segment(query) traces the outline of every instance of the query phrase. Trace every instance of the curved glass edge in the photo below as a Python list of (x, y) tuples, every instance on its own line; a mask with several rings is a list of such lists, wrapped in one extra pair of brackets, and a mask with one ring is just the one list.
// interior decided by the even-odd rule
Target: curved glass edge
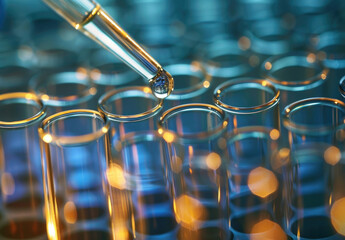
[(35, 103), (35, 105), (40, 107), (39, 111), (34, 115), (32, 117), (21, 120), (8, 122), (4, 121), (0, 121), (0, 128), (21, 128), (26, 127), (33, 124), (38, 123), (46, 116), (46, 107), (40, 99), (39, 97), (32, 93), (22, 92), (16, 92), (12, 93), (8, 93), (2, 94), (0, 96), (0, 105), (2, 101), (8, 101), (12, 103), (20, 101), (22, 102), (23, 101), (29, 104)]
[[(239, 114), (252, 114), (264, 111), (269, 109), (275, 106), (279, 102), (280, 98), (280, 92), (270, 81), (262, 79), (248, 78), (242, 78), (235, 80), (230, 80), (218, 86), (214, 91), (213, 97), (215, 105), (227, 112)], [(241, 85), (243, 84), (255, 84), (260, 85), (262, 89), (266, 88), (273, 93), (273, 97), (267, 103), (252, 107), (238, 107), (229, 105), (223, 102), (220, 98), (223, 91), (236, 85)], [(243, 87), (244, 89), (247, 87)]]
[(174, 81), (176, 82), (176, 76), (182, 75), (186, 75), (200, 79), (199, 83), (195, 84), (188, 88), (178, 89), (175, 88), (171, 93), (166, 99), (167, 101), (174, 100), (182, 100), (192, 98), (201, 95), (207, 91), (212, 81), (212, 77), (208, 73), (204, 67), (203, 67), (201, 62), (194, 61), (190, 64), (184, 63), (174, 64), (168, 65), (164, 67), (168, 72), (173, 72), (175, 79)]
[(282, 113), (282, 122), (285, 128), (289, 130), (297, 133), (302, 134), (313, 136), (323, 135), (331, 133), (345, 127), (345, 120), (340, 124), (336, 126), (326, 126), (322, 127), (318, 126), (318, 127), (309, 126), (301, 124), (297, 124), (291, 121), (291, 114), (298, 110), (302, 108), (311, 106), (316, 105), (324, 105), (335, 108), (341, 110), (345, 114), (345, 103), (337, 99), (320, 97), (310, 98), (300, 100), (290, 104), (290, 105), (286, 106)]
[[(306, 52), (291, 52), (293, 53), (284, 54), (270, 57), (265, 60), (261, 66), (261, 70), (263, 77), (271, 81), (279, 90), (296, 91), (302, 91), (314, 88), (322, 84), (326, 80), (328, 75), (329, 69), (324, 66), (322, 62), (317, 59), (315, 54), (311, 52), (310, 53)], [(317, 67), (321, 69), (317, 74), (309, 78), (302, 81), (281, 81), (273, 76), (274, 71), (273, 64), (277, 61), (281, 61), (285, 59), (289, 59), (289, 58), (293, 58), (295, 63), (291, 63), (291, 59), (284, 66), (279, 68), (280, 69), (284, 67), (295, 66), (303, 66), (302, 63), (306, 66), (307, 65), (311, 67), (316, 68)], [(300, 59), (301, 61), (297, 60)]]
[[(38, 73), (31, 78), (29, 82), (29, 87), (30, 91), (36, 94), (47, 106), (58, 107), (62, 107), (67, 106), (76, 105), (80, 103), (86, 102), (96, 95), (97, 90), (94, 86), (90, 76), (82, 71), (80, 71), (73, 69), (69, 69), (63, 70), (54, 70)], [(66, 96), (67, 97), (51, 96), (43, 92), (40, 92), (38, 89), (41, 83), (48, 84), (50, 81), (53, 84), (68, 83), (72, 83), (84, 85), (86, 86), (85, 91), (81, 92), (78, 92), (78, 95)], [(76, 74), (83, 77), (68, 78), (59, 76), (65, 74)], [(53, 78), (50, 80), (49, 82), (49, 78)]]
[(232, 143), (240, 140), (246, 138), (255, 138), (270, 139), (274, 141), (276, 141), (280, 138), (280, 134), (278, 129), (261, 126), (245, 126), (247, 127), (243, 127), (235, 129), (227, 134), (227, 139), (228, 143)]
[[(40, 138), (44, 143), (48, 144), (52, 143), (61, 146), (66, 146), (87, 143), (94, 141), (104, 136), (109, 130), (110, 124), (107, 118), (103, 114), (93, 110), (85, 109), (78, 109), (74, 110), (69, 110), (60, 112), (50, 116), (43, 120), (38, 129), (39, 134)], [(78, 136), (58, 136), (50, 133), (46, 131), (46, 127), (55, 122), (71, 117), (75, 117), (77, 116), (95, 118), (97, 118), (103, 121), (103, 126), (94, 132), (89, 134), (85, 134)]]
[[(190, 104), (185, 104), (174, 107), (164, 112), (160, 118), (158, 122), (158, 132), (164, 136), (165, 133), (171, 134), (173, 140), (177, 139), (181, 142), (186, 142), (184, 143), (202, 141), (206, 139), (212, 139), (218, 137), (226, 132), (229, 121), (226, 116), (224, 111), (216, 106), (208, 104), (198, 103), (192, 103)], [(181, 135), (175, 132), (165, 128), (164, 125), (169, 118), (182, 112), (187, 112), (189, 111), (202, 111), (211, 113), (217, 116), (221, 120), (221, 124), (215, 126), (212, 130), (208, 130), (203, 132), (192, 134)]]
[[(116, 90), (113, 90), (104, 94), (105, 95), (101, 96), (98, 102), (98, 111), (107, 116), (110, 120), (118, 122), (132, 122), (141, 121), (149, 118), (158, 114), (161, 110), (163, 106), (163, 99), (159, 99), (154, 96), (151, 89), (148, 87), (127, 87)], [(156, 106), (149, 110), (141, 113), (130, 115), (122, 115), (110, 112), (106, 110), (105, 106), (108, 100), (114, 99), (113, 100), (125, 97), (131, 97), (136, 96), (145, 98), (149, 98), (157, 102)]]

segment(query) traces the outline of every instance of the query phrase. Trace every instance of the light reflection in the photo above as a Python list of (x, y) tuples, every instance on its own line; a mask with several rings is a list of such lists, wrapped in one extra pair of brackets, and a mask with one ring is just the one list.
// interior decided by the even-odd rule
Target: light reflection
[(272, 140), (276, 140), (279, 139), (280, 135), (280, 134), (279, 130), (275, 129), (272, 129), (270, 132), (270, 137)]
[(74, 224), (77, 220), (77, 212), (75, 204), (71, 201), (69, 201), (65, 204), (64, 209), (64, 216), (67, 223)]
[(14, 194), (15, 190), (15, 183), (14, 179), (11, 174), (7, 173), (3, 173), (1, 179), (1, 189), (3, 194), (6, 195), (10, 195)]
[(313, 63), (316, 61), (316, 55), (312, 53), (308, 54), (306, 60), (308, 61), (306, 62)]
[(208, 154), (206, 158), (206, 163), (207, 167), (213, 170), (217, 170), (220, 167), (221, 163), (221, 157), (216, 153), (212, 152)]
[(280, 240), (286, 240), (287, 238), (286, 234), (285, 234), (283, 229), (276, 223), (268, 219), (265, 219), (254, 225), (251, 231), (251, 233), (250, 240), (261, 240), (265, 239)]
[(171, 165), (171, 170), (175, 173), (180, 173), (182, 169), (182, 159), (180, 157), (176, 156), (172, 158)]
[(101, 71), (98, 69), (96, 68), (92, 70), (91, 71), (90, 73), (91, 79), (95, 80), (99, 80), (101, 77)]
[(118, 189), (124, 189), (126, 185), (126, 182), (124, 174), (122, 167), (117, 164), (114, 163), (109, 166), (110, 167), (106, 170), (106, 174), (109, 184), (113, 187), (114, 187)]
[(55, 225), (53, 222), (48, 222), (47, 225), (47, 232), (50, 240), (56, 240), (58, 239), (56, 226)]
[(277, 191), (278, 187), (278, 181), (276, 177), (273, 172), (269, 170), (262, 167), (259, 167), (254, 169), (249, 173), (248, 180), (248, 186), (250, 190), (253, 194), (258, 196), (262, 198), (265, 198), (270, 195)]
[(243, 50), (248, 50), (250, 48), (251, 44), (251, 42), (249, 38), (244, 36), (243, 36), (239, 38), (238, 43), (239, 48)]
[(173, 142), (175, 138), (173, 133), (169, 132), (164, 132), (163, 135), (164, 140), (168, 143), (172, 143)]
[(273, 65), (269, 62), (266, 62), (265, 65), (264, 65), (266, 70), (271, 70), (272, 66)]
[(330, 146), (332, 147), (327, 148), (324, 153), (324, 158), (327, 163), (334, 166), (336, 164), (340, 161), (341, 157), (341, 153), (339, 149), (336, 147), (334, 146)]
[(187, 228), (192, 229), (196, 227), (197, 221), (203, 218), (205, 214), (205, 210), (202, 204), (196, 199), (187, 195), (183, 195), (178, 198), (178, 199), (174, 200), (174, 208), (176, 220), (182, 224)]
[(335, 201), (335, 202), (332, 207), (330, 213), (331, 221), (333, 226), (338, 233), (345, 236), (345, 197)]

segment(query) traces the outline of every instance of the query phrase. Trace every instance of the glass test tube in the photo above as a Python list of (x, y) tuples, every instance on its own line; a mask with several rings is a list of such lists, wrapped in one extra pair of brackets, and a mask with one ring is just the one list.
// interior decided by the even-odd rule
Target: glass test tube
[(126, 135), (112, 147), (112, 151), (116, 151), (107, 167), (107, 177), (110, 184), (108, 198), (110, 202), (111, 210), (111, 223), (113, 234), (116, 239), (126, 240), (135, 239), (163, 239), (176, 240), (177, 224), (174, 215), (173, 204), (168, 183), (167, 185), (164, 157), (164, 141), (161, 135), (155, 131), (142, 131), (140, 132), (133, 132)]
[(0, 216), (1, 214), (0, 227), (0, 239), (9, 240), (22, 239), (43, 240), (47, 238), (45, 227), (45, 221), (43, 208), (44, 202), (40, 154), (39, 139), (37, 131), (38, 126), (46, 114), (44, 105), (38, 97), (31, 93), (19, 92), (14, 93), (9, 93), (0, 95), (0, 109), (1, 113), (0, 120), (0, 144), (1, 164), (0, 169), (1, 185)]
[(228, 171), (232, 174), (229, 178), (230, 188), (229, 200), (230, 204), (231, 220), (231, 230), (235, 239), (257, 239), (283, 239), (288, 240), (281, 225), (282, 217), (282, 190), (281, 173), (287, 162), (288, 156), (286, 149), (279, 150), (279, 134), (277, 135), (274, 129), (258, 126), (252, 127), (247, 127), (239, 128), (229, 134), (227, 141), (227, 145), (230, 160), (228, 164)]
[(164, 101), (164, 109), (169, 109), (178, 105), (189, 103), (212, 103), (212, 98), (210, 90), (213, 83), (212, 78), (206, 71), (203, 67), (201, 62), (195, 61), (189, 63), (184, 63), (172, 64), (164, 67), (169, 71), (174, 73), (174, 80), (175, 86), (174, 90)]
[(336, 202), (344, 197), (344, 192), (340, 184), (343, 180), (344, 163), (342, 154), (344, 150), (344, 136), (345, 104), (339, 100), (327, 98), (311, 98), (298, 101), (286, 107), (283, 113), (283, 125), (288, 129), (289, 134), (291, 157), (291, 169), (286, 172), (284, 182), (287, 191), (286, 198), (284, 223), (286, 232), (293, 239), (325, 239), (332, 240), (345, 239), (345, 237), (336, 233), (338, 232), (344, 236), (344, 232), (338, 227), (345, 222), (336, 214), (332, 213), (331, 208), (335, 207), (339, 209), (343, 205)]
[(319, 97), (325, 95), (324, 82), (327, 81), (328, 70), (317, 57), (314, 53), (308, 52), (293, 52), (276, 56), (267, 59), (262, 66), (262, 76), (271, 81), (280, 92), (281, 95), (280, 100), (280, 105), (283, 110), (290, 103), (309, 97)]
[(157, 129), (158, 113), (162, 110), (163, 100), (156, 98), (149, 87), (127, 87), (108, 92), (100, 98), (98, 106), (99, 111), (106, 115), (110, 120), (111, 128), (110, 133), (111, 143), (113, 147), (117, 140), (118, 141), (122, 139), (127, 134), (133, 132), (138, 132)]
[(214, 103), (220, 108), (226, 112), (229, 118), (229, 125), (228, 127), (229, 131), (246, 126), (263, 126), (280, 131), (280, 112), (279, 107), (280, 93), (271, 82), (262, 79), (248, 78), (240, 78), (227, 81), (216, 88), (214, 92)]
[(80, 68), (76, 69), (64, 69), (48, 71), (43, 71), (35, 75), (30, 81), (29, 85), (30, 91), (34, 93), (41, 98), (41, 99), (47, 107), (48, 115), (67, 110), (84, 108), (87, 109), (92, 109), (96, 110), (97, 106), (97, 100), (95, 99), (97, 91), (91, 78), (86, 69)]
[(228, 189), (228, 178), (225, 164), (228, 160), (226, 148), (226, 141), (224, 136), (228, 122), (223, 111), (215, 106), (206, 104), (186, 104), (175, 107), (164, 112), (159, 122), (159, 131), (166, 143), (166, 161), (168, 173), (168, 177), (172, 189), (175, 217), (180, 226), (177, 235), (177, 239), (230, 239), (229, 226)]
[(110, 239), (109, 222), (109, 215), (105, 191), (107, 187), (104, 176), (106, 165), (109, 160), (109, 141), (106, 134), (109, 128), (109, 122), (103, 115), (93, 110), (79, 109), (60, 112), (44, 119), (38, 130), (41, 142), (41, 150), (46, 219), (46, 226), (49, 239), (53, 240), (68, 239)]
[(57, 0), (42, 0), (64, 18), (76, 29), (81, 31), (87, 36), (91, 38), (110, 51), (148, 80), (153, 93), (159, 98), (164, 98), (168, 96), (173, 89), (173, 79), (169, 73), (167, 72), (142, 48), (106, 13), (99, 4), (92, 0), (73, 0), (69, 1)]

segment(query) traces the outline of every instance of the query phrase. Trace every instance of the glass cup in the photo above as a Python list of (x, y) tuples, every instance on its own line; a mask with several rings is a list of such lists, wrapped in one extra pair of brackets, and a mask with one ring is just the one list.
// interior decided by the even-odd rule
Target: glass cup
[(101, 114), (93, 110), (81, 109), (65, 111), (55, 114), (45, 119), (38, 129), (40, 137), (45, 202), (46, 226), (49, 239), (84, 239), (88, 238), (97, 239), (111, 239), (109, 228), (109, 215), (106, 195), (107, 183), (103, 174), (106, 170), (106, 165), (109, 159), (109, 141), (106, 134), (109, 129), (109, 121)]
[(47, 113), (45, 107), (38, 97), (31, 93), (20, 92), (0, 94), (0, 110), (2, 113), (0, 119), (0, 176), (1, 180), (0, 221), (0, 239), (8, 240), (11, 239), (22, 239), (43, 240), (47, 238), (43, 206), (44, 201), (40, 155), (39, 139), (37, 131), (38, 126)]
[(176, 107), (164, 112), (159, 122), (159, 131), (166, 143), (166, 155), (167, 175), (170, 183), (173, 199), (173, 203), (176, 221), (179, 225), (179, 229), (177, 235), (177, 239), (230, 239), (229, 227), (228, 184), (226, 166), (228, 159), (226, 148), (226, 141), (224, 136), (228, 122), (224, 112), (220, 109), (212, 105), (204, 104), (184, 104)]
[(218, 86), (214, 92), (214, 104), (226, 112), (229, 118), (229, 126), (228, 124), (229, 131), (246, 126), (265, 126), (279, 130), (280, 126), (279, 107), (280, 93), (271, 82), (262, 79), (246, 78), (236, 79), (230, 80)]

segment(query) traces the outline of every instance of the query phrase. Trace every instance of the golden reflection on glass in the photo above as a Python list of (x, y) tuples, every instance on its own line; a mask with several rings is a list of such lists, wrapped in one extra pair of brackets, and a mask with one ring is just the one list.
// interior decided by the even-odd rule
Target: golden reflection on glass
[(248, 186), (250, 190), (253, 194), (258, 196), (262, 198), (265, 198), (270, 195), (276, 192), (278, 188), (279, 184), (277, 179), (274, 173), (271, 171), (262, 167), (257, 167), (250, 172), (248, 178)]
[(340, 161), (341, 157), (341, 153), (339, 149), (338, 148), (334, 146), (331, 146), (327, 148), (324, 153), (324, 158), (327, 163), (334, 166), (336, 164)]
[(200, 220), (204, 218), (205, 210), (202, 204), (196, 199), (187, 195), (183, 195), (178, 198), (179, 199), (174, 200), (174, 207), (175, 215), (177, 222), (180, 222), (185, 228), (192, 229), (197, 229), (198, 227), (198, 220)]
[(217, 170), (221, 165), (221, 159), (220, 155), (214, 152), (212, 152), (207, 155), (205, 160), (206, 162), (207, 167), (213, 170)]
[(1, 179), (1, 189), (4, 196), (8, 196), (14, 194), (15, 190), (15, 182), (11, 174), (7, 173), (3, 173)]
[(75, 204), (71, 201), (69, 201), (65, 204), (64, 209), (64, 216), (67, 223), (74, 224), (77, 220), (77, 212)]
[(121, 166), (115, 163), (112, 163), (108, 168), (106, 171), (107, 180), (112, 187), (114, 187), (118, 189), (124, 189), (126, 186), (126, 180), (124, 174), (124, 172)]
[(333, 205), (330, 212), (331, 221), (333, 226), (338, 233), (345, 236), (345, 197), (336, 201)]
[(180, 173), (182, 169), (182, 159), (180, 157), (176, 156), (174, 156), (171, 161), (171, 170), (175, 173)]
[(284, 240), (288, 239), (283, 229), (276, 223), (268, 219), (265, 219), (255, 224), (252, 228), (251, 233), (250, 240), (262, 240), (267, 239), (278, 240)]

